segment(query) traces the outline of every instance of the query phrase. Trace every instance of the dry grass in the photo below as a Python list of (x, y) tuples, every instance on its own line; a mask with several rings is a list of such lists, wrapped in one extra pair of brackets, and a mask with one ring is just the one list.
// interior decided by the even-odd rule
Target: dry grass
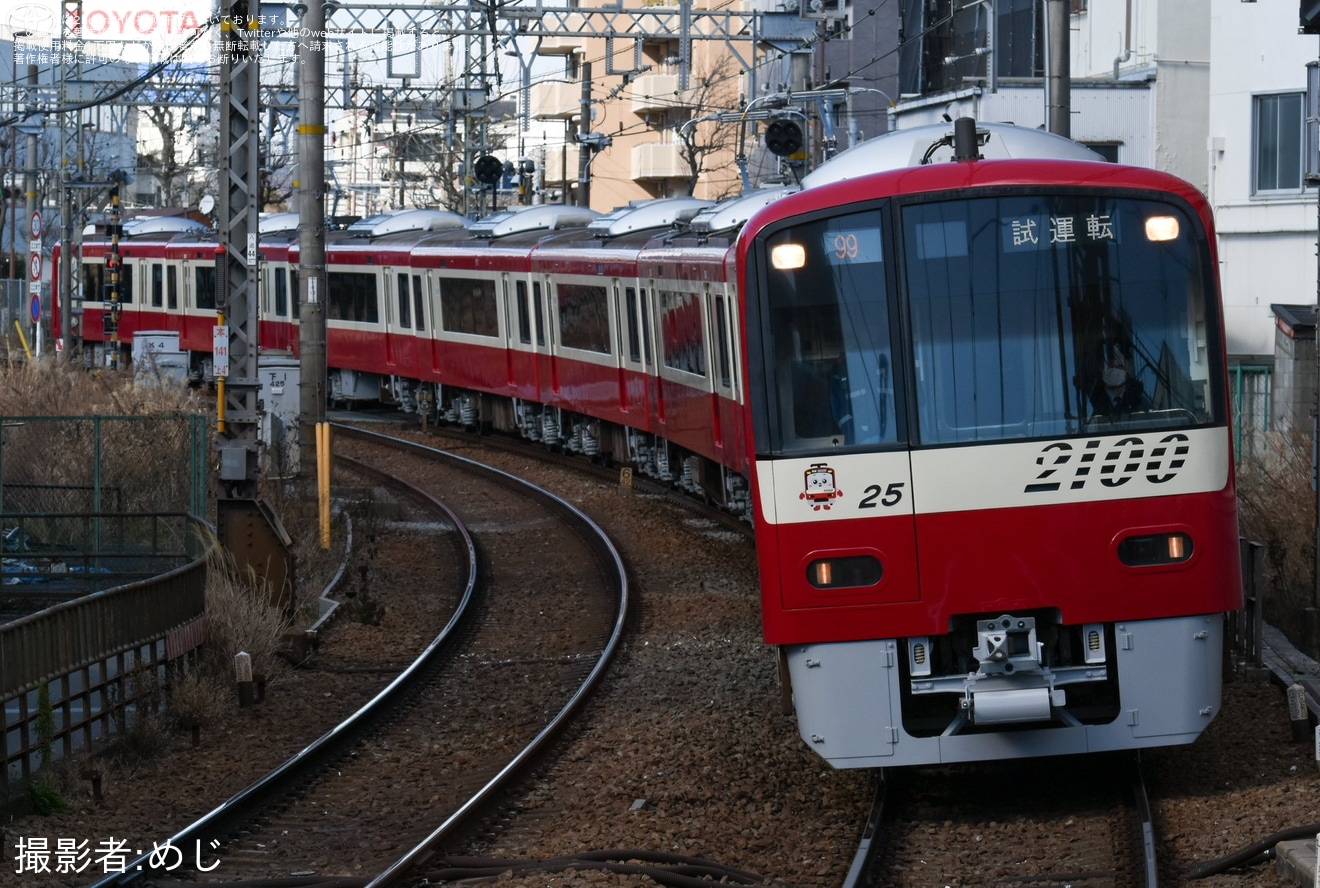
[(237, 703), (232, 682), (229, 678), (210, 674), (193, 664), (186, 664), (172, 672), (169, 690), (170, 707), (169, 712), (175, 728), (182, 729), (196, 726), (204, 728), (215, 724), (236, 707)]
[(208, 639), (202, 661), (202, 675), (218, 680), (226, 676), (233, 680), (236, 656), (242, 651), (250, 656), (253, 676), (264, 676), (267, 681), (275, 681), (285, 665), (279, 654), (291, 625), (289, 618), (270, 602), (268, 594), (252, 569), (240, 569), (230, 554), (217, 546), (212, 548), (208, 563), (206, 601)]
[(77, 417), (92, 415), (149, 416), (202, 412), (207, 404), (195, 389), (177, 385), (139, 384), (129, 372), (117, 374), (71, 367), (53, 356), (44, 356), (30, 363), (12, 361), (0, 367), (0, 416), (54, 416)]

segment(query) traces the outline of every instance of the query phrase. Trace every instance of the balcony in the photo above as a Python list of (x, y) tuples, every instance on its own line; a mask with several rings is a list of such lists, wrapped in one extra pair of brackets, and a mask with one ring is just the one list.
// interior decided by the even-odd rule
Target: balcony
[(577, 117), (580, 109), (582, 86), (577, 83), (549, 82), (534, 84), (531, 89), (531, 116), (536, 119), (558, 119), (565, 120)]
[(692, 107), (691, 90), (680, 91), (678, 73), (656, 73), (642, 75), (634, 79), (629, 89), (632, 96), (632, 110), (634, 114), (643, 115), (649, 112)]
[(544, 56), (562, 56), (584, 51), (584, 38), (571, 36), (555, 37), (544, 37), (537, 49), (537, 55)]
[(650, 143), (637, 146), (633, 150), (631, 158), (631, 177), (635, 180), (645, 180), (679, 178), (686, 178), (691, 173), (678, 143)]

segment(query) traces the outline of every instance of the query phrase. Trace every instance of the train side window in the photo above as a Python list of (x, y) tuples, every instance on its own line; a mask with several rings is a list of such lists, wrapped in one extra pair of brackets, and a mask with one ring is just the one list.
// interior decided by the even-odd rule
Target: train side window
[(328, 293), (327, 304), (327, 320), (337, 320), (367, 323), (379, 323), (379, 303), (377, 289), (377, 276), (373, 273), (349, 272), (331, 272), (326, 275)]
[(150, 271), (151, 281), (151, 307), (163, 307), (164, 301), (164, 272), (162, 264), (158, 263), (151, 263)]
[(450, 332), (495, 337), (499, 335), (498, 301), (495, 281), (490, 279), (448, 276), (438, 278), (441, 329)]
[(120, 265), (119, 284), (119, 300), (121, 304), (132, 304), (134, 301), (133, 283), (134, 284), (133, 268), (131, 264), (124, 263)]
[(289, 313), (287, 282), (286, 272), (283, 268), (277, 267), (273, 269), (274, 311), (275, 315), (282, 318), (288, 317)]
[(636, 287), (625, 287), (625, 294), (627, 337), (629, 356), (629, 360), (635, 363), (642, 363), (641, 344), (641, 338), (639, 324)]
[(398, 323), (401, 328), (406, 329), (411, 328), (412, 324), (411, 317), (411, 297), (409, 285), (409, 276), (405, 273), (398, 273), (397, 278), (397, 285)]
[(87, 263), (82, 266), (82, 293), (85, 301), (99, 302), (103, 300), (104, 296), (103, 286), (107, 278), (104, 265)]
[(168, 310), (177, 310), (179, 306), (178, 293), (178, 282), (177, 267), (171, 264), (166, 267), (166, 306)]
[(706, 341), (700, 296), (696, 293), (677, 291), (658, 291), (657, 296), (660, 313), (662, 335), (661, 342), (664, 367), (702, 377), (708, 376)]
[(217, 302), (217, 270), (214, 265), (208, 264), (195, 267), (194, 272), (195, 285), (194, 290), (196, 305), (197, 309), (204, 309), (215, 310)]
[(299, 299), (299, 273), (296, 268), (289, 268), (289, 283), (291, 298), (291, 316), (298, 319), (300, 302)]
[(590, 284), (562, 283), (557, 287), (559, 342), (565, 347), (611, 355), (608, 297), (606, 287)]
[(415, 329), (419, 332), (425, 332), (426, 328), (425, 322), (423, 281), (422, 276), (414, 274), (412, 278), (412, 283)]
[(527, 287), (525, 281), (519, 280), (515, 282), (515, 296), (519, 336), (519, 340), (524, 344), (531, 344), (531, 323), (527, 299)]
[(536, 334), (536, 344), (542, 347), (546, 346), (546, 337), (544, 317), (544, 309), (541, 283), (535, 280), (532, 285), (533, 293), (534, 311)]

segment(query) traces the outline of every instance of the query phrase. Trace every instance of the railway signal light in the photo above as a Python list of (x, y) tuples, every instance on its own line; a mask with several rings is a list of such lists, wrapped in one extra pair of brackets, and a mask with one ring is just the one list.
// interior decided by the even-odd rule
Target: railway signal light
[(790, 119), (780, 118), (771, 122), (767, 127), (765, 133), (765, 142), (767, 149), (774, 155), (780, 157), (787, 157), (797, 154), (803, 150), (804, 139), (802, 130), (798, 123)]
[(476, 159), (473, 168), (474, 179), (485, 185), (496, 185), (500, 180), (504, 171), (504, 164), (497, 158), (490, 155), (484, 155)]

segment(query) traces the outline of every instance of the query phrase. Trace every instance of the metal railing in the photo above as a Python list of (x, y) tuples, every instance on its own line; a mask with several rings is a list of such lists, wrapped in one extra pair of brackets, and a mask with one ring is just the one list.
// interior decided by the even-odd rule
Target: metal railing
[(200, 534), (194, 534), (193, 559), (186, 564), (158, 576), (76, 598), (0, 626), (0, 702), (3, 706), (5, 780), (0, 782), (0, 798), (7, 802), (15, 789), (29, 783), (48, 758), (68, 757), (78, 750), (89, 750), (148, 711), (163, 707), (170, 663), (191, 653), (205, 638), (206, 553)]
[(42, 767), (106, 741), (164, 705), (171, 664), (190, 653), (204, 640), (206, 559), (214, 539), (198, 516), (206, 512), (209, 443), (206, 418), (199, 415), (168, 414), (136, 416), (0, 417), (0, 617), (16, 615), (12, 622), (0, 623), (0, 679), (5, 777), (0, 783), (0, 803), (8, 807)]

